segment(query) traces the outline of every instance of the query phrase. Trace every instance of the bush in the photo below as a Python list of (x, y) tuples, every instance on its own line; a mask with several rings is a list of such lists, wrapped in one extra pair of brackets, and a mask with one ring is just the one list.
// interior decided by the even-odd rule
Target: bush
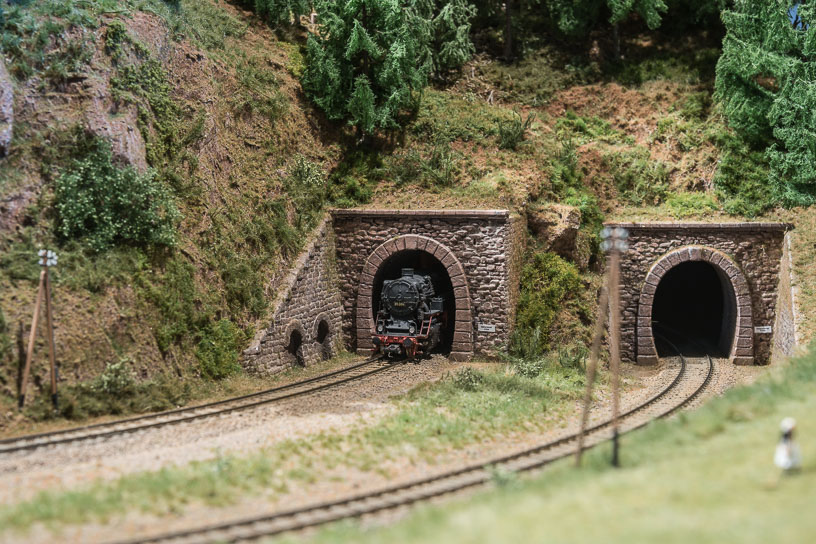
[(576, 266), (554, 253), (535, 253), (522, 270), (519, 300), (516, 318), (516, 324), (511, 341), (511, 348), (515, 355), (531, 358), (541, 354), (549, 349), (549, 332), (557, 313), (568, 299), (581, 288), (581, 280)]
[(196, 355), (199, 361), (199, 367), (203, 376), (210, 379), (220, 380), (241, 370), (238, 364), (238, 353), (242, 339), (242, 335), (239, 329), (229, 320), (223, 319), (205, 329), (196, 349)]
[(162, 353), (166, 353), (174, 343), (178, 343), (186, 337), (190, 337), (207, 326), (212, 312), (197, 290), (194, 279), (194, 267), (179, 257), (168, 260), (164, 273), (156, 284), (143, 281), (145, 291), (144, 296), (155, 305), (159, 312), (160, 320), (153, 328), (158, 347)]
[(522, 356), (519, 358), (514, 360), (513, 365), (517, 374), (529, 378), (534, 378), (543, 373), (547, 366), (546, 360), (542, 357), (528, 357)]
[(114, 165), (110, 143), (103, 139), (89, 134), (89, 141), (84, 154), (75, 160), (56, 180), (55, 203), (58, 222), (57, 232), (63, 241), (78, 239), (95, 251), (102, 251), (118, 244), (151, 245), (173, 246), (176, 240), (175, 226), (179, 213), (169, 192), (156, 178), (152, 172), (141, 174), (131, 167), (120, 168)]
[(637, 148), (631, 152), (609, 153), (603, 157), (605, 165), (611, 170), (613, 179), (621, 198), (635, 205), (658, 205), (667, 197), (669, 186), (669, 170), (666, 164), (661, 161), (652, 160), (647, 149)]
[(683, 218), (698, 215), (703, 215), (711, 211), (715, 211), (719, 209), (718, 205), (712, 197), (705, 193), (681, 193), (677, 194), (673, 194), (666, 200), (666, 206), (675, 218)]
[(96, 378), (92, 384), (92, 389), (109, 395), (118, 396), (134, 392), (135, 379), (128, 359), (122, 359), (115, 363), (108, 363), (102, 373)]
[(484, 382), (484, 375), (479, 371), (469, 367), (466, 367), (453, 375), (452, 381), (456, 388), (470, 392), (478, 390)]
[(535, 112), (530, 112), (525, 119), (515, 110), (512, 119), (508, 121), (498, 120), (499, 149), (504, 149), (515, 150), (525, 139), (526, 131), (529, 129), (536, 117)]

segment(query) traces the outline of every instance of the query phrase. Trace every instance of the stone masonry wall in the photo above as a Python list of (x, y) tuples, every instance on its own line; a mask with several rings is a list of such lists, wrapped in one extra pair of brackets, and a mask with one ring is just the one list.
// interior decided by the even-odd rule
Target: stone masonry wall
[[(274, 374), (299, 363), (309, 365), (334, 355), (342, 346), (342, 308), (335, 266), (335, 240), (329, 220), (325, 218), (315, 231), (311, 240), (293, 265), (292, 270), (284, 281), (273, 305), (271, 322), (267, 328), (260, 331), (249, 348), (244, 351), (242, 363), (247, 370), (260, 374)], [(303, 340), (300, 350), (293, 355), (288, 348), (294, 330), (298, 330)], [(328, 324), (329, 333), (322, 343), (318, 343), (318, 330), (321, 320)]]
[[(372, 309), (364, 307), (358, 312), (358, 289), (367, 263), (376, 249), (390, 240), (409, 238), (412, 245), (418, 243), (445, 247), (462, 266), (465, 278), (463, 291), (470, 299), (470, 308), (462, 313), (457, 306), (457, 334), (454, 339), (453, 352), (460, 356), (468, 355), (457, 351), (469, 349), (482, 354), (493, 354), (507, 343), (511, 330), (514, 307), (513, 291), (518, 285), (512, 280), (514, 264), (521, 250), (515, 242), (514, 221), (519, 221), (506, 210), (452, 210), (442, 211), (428, 210), (333, 210), (332, 216), (337, 248), (337, 264), (343, 303), (343, 333), (349, 347), (367, 349), (370, 339), (357, 339), (357, 320)], [(495, 325), (495, 332), (479, 332), (479, 324)], [(458, 323), (460, 315), (466, 315), (469, 321), (468, 331)], [(458, 335), (460, 330), (474, 336), (469, 340)]]
[[(646, 334), (651, 335), (651, 317), (644, 318), (643, 314), (651, 315), (651, 308), (638, 308), (650, 302), (655, 286), (646, 284), (647, 275), (663, 257), (682, 248), (690, 248), (688, 260), (722, 261), (721, 270), (730, 278), (744, 278), (746, 284), (738, 294), (747, 291), (747, 296), (738, 296), (742, 311), (734, 344), (746, 349), (752, 345), (753, 357), (738, 358), (737, 362), (767, 364), (771, 355), (772, 333), (757, 332), (755, 327), (771, 327), (775, 326), (776, 310), (784, 236), (790, 225), (774, 223), (727, 223), (721, 224), (683, 223), (609, 223), (609, 227), (620, 226), (628, 229), (630, 249), (621, 256), (621, 354), (623, 360), (637, 361), (640, 349), (641, 362), (649, 362), (648, 354)], [(736, 264), (739, 270), (733, 270), (729, 260)], [(666, 268), (673, 265), (664, 261)]]
[(771, 361), (775, 363), (794, 354), (794, 349), (797, 344), (796, 317), (796, 309), (793, 291), (793, 280), (792, 257), (790, 253), (790, 232), (785, 236), (780, 272), (779, 290), (777, 302), (776, 321), (774, 327), (773, 347)]

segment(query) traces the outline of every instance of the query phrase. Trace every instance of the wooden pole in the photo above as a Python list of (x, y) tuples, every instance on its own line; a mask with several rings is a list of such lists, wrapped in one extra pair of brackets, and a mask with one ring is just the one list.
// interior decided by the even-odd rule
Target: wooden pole
[(21, 384), (19, 402), (19, 408), (23, 408), (25, 401), (26, 392), (34, 346), (41, 305), (43, 296), (44, 286), (46, 271), (44, 267), (40, 275), (38, 291), (34, 312), (26, 355), (26, 359)]
[(619, 285), (620, 251), (617, 244), (617, 237), (613, 237), (613, 246), (610, 258), (610, 279), (611, 301), (610, 323), (611, 327), (610, 348), (613, 396), (612, 401), (612, 420), (613, 442), (612, 466), (619, 467), (619, 408), (620, 386), (620, 345), (619, 341), (620, 329), (619, 300)]
[(600, 293), (598, 316), (593, 335), (593, 340), (589, 364), (586, 377), (586, 387), (583, 402), (583, 406), (575, 460), (576, 466), (580, 466), (583, 451), (585, 434), (589, 415), (593, 388), (594, 384), (602, 339), (608, 311), (608, 273)]
[(53, 326), (50, 277), (49, 269), (46, 265), (45, 270), (45, 295), (46, 305), (47, 327), (47, 332), (49, 344), (49, 354), (51, 370), (51, 397), (54, 410), (58, 410), (57, 384), (56, 351)]

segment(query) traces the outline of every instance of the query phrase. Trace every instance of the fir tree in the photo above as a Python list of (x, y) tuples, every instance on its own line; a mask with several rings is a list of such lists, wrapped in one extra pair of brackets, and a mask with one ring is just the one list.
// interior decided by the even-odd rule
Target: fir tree
[(778, 0), (737, 0), (732, 10), (724, 12), (723, 18), (727, 31), (723, 44), (723, 53), (717, 65), (716, 93), (730, 124), (744, 139), (760, 149), (765, 148), (771, 167), (771, 185), (786, 205), (816, 203), (816, 28), (810, 23), (816, 20), (816, 5)]
[(319, 16), (319, 29), (309, 37), (307, 44), (307, 65), (303, 78), (304, 90), (331, 120), (343, 120), (356, 127), (365, 136), (377, 129), (393, 129), (399, 127), (399, 113), (411, 104), (412, 93), (420, 91), (425, 87), (431, 68), (431, 57), (428, 46), (430, 40), (427, 21), (419, 16), (411, 3), (396, 0), (320, 0), (314, 4)]
[(430, 51), (433, 71), (436, 76), (443, 77), (448, 72), (457, 70), (472, 57), (475, 52), (475, 48), (470, 37), (471, 23), (476, 14), (476, 7), (465, 0), (416, 0), (415, 5), (416, 10), (421, 19), (427, 26), (425, 32), (431, 38)]
[(295, 22), (298, 21), (301, 15), (308, 15), (311, 11), (311, 2), (308, 0), (254, 0), (254, 8), (256, 13), (265, 20), (275, 25), (288, 24), (293, 16)]

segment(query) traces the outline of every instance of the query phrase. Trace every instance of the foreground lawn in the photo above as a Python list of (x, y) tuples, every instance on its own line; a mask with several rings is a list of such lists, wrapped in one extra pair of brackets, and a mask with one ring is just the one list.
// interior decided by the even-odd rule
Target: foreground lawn
[[(351, 522), (324, 529), (308, 541), (317, 543), (486, 542), (621, 543), (646, 542), (675, 543), (723, 543), (813, 542), (816, 531), (816, 517), (811, 515), (816, 495), (816, 350), (751, 386), (737, 389), (697, 410), (623, 438), (623, 469), (608, 469), (609, 449), (603, 446), (589, 454), (581, 471), (573, 468), (572, 461), (559, 463), (532, 480), (516, 481), (440, 507), (424, 507), (395, 526), (364, 531)], [(783, 416), (796, 417), (804, 464), (801, 473), (783, 477), (772, 463), (779, 423)], [(291, 536), (284, 541), (303, 542), (303, 538)]]

